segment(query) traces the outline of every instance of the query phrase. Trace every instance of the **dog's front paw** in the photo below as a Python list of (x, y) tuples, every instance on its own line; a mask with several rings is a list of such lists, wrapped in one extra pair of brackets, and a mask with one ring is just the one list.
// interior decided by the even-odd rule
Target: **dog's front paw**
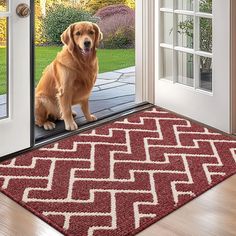
[(78, 126), (74, 120), (73, 122), (68, 123), (70, 122), (65, 122), (65, 129), (68, 131), (73, 131), (78, 129)]
[(91, 116), (87, 117), (87, 121), (96, 121), (97, 119), (97, 117), (93, 115), (89, 115)]
[(78, 114), (74, 111), (72, 111), (72, 116), (75, 118), (77, 115)]
[(45, 130), (51, 130), (55, 129), (56, 126), (55, 123), (48, 121), (44, 123), (43, 126)]

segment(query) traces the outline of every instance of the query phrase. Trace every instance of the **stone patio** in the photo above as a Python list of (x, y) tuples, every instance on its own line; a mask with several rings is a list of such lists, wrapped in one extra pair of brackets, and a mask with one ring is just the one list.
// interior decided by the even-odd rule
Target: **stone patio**
[[(126, 69), (117, 70), (113, 71), (99, 74), (97, 81), (90, 98), (90, 106), (91, 112), (99, 118), (109, 115), (113, 113), (124, 109), (135, 104), (135, 67), (124, 68)], [(36, 140), (47, 138), (48, 136), (55, 135), (64, 131), (64, 122), (57, 122), (57, 126), (55, 130), (51, 131), (46, 131), (41, 128), (35, 127)], [(0, 119), (6, 116), (6, 95), (0, 95)], [(75, 109), (78, 115), (76, 118), (77, 124), (83, 124), (86, 122), (80, 109), (78, 106), (73, 108)]]
[(0, 119), (3, 117), (5, 117), (7, 113), (6, 106), (6, 95), (0, 95)]

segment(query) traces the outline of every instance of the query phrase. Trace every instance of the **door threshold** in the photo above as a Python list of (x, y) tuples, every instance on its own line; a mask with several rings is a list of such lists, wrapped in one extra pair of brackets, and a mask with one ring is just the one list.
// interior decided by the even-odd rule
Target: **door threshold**
[(107, 115), (96, 121), (88, 123), (81, 124), (78, 130), (69, 132), (65, 130), (62, 131), (58, 134), (45, 138), (43, 138), (36, 140), (35, 145), (32, 149), (36, 149), (41, 147), (71, 136), (79, 134), (88, 130), (94, 129), (102, 125), (116, 121), (116, 120), (127, 116), (131, 114), (145, 110), (154, 107), (154, 105), (146, 102), (145, 102), (138, 104), (131, 107), (127, 109)]

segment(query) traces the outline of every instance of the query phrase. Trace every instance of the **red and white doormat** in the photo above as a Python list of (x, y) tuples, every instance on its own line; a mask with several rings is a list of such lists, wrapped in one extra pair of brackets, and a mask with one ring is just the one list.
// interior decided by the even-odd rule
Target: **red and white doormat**
[(109, 124), (86, 133), (71, 137), (59, 142), (21, 156), (15, 159), (0, 164), (0, 181), (1, 191), (66, 235), (86, 236), (90, 235), (103, 236), (110, 235), (115, 236), (133, 235), (147, 227), (230, 176), (236, 172), (236, 140), (218, 133), (158, 108), (136, 114), (120, 121)]

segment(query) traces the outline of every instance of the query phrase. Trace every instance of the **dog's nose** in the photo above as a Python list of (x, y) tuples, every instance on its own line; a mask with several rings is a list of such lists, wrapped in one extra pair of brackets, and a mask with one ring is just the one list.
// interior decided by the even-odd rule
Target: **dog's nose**
[(88, 48), (91, 46), (91, 42), (89, 41), (85, 41), (84, 44), (85, 47)]

